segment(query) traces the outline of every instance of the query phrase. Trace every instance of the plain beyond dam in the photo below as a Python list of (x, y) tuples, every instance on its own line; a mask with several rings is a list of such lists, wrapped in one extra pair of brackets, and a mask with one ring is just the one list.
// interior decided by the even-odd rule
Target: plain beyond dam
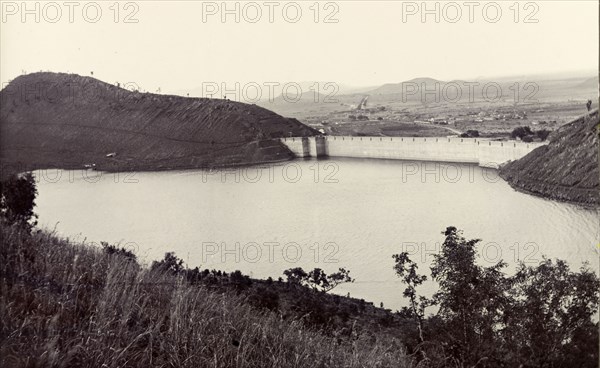
[(314, 137), (299, 137), (281, 138), (281, 142), (285, 144), (297, 157), (336, 157), (431, 161), (462, 163), (475, 163), (482, 167), (493, 168), (499, 168), (502, 164), (519, 159), (535, 149), (548, 143), (504, 142), (473, 138), (421, 137), (365, 137), (343, 136), (318, 136)]

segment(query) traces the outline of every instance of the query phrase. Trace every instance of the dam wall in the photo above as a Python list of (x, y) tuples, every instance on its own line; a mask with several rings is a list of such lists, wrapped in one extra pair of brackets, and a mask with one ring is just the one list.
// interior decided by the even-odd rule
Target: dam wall
[(343, 136), (320, 136), (316, 137), (298, 137), (282, 138), (281, 141), (298, 157), (340, 157), (386, 159), (464, 163), (472, 163), (484, 167), (497, 168), (505, 162), (519, 159), (544, 143), (530, 143), (510, 141), (501, 142), (475, 138), (419, 137), (365, 137)]
[(546, 145), (547, 142), (543, 143), (509, 142), (487, 141), (479, 141), (478, 151), (479, 161), (479, 166), (486, 167), (497, 168), (501, 165), (509, 161), (514, 161), (519, 159), (526, 155), (538, 147)]
[(315, 137), (298, 137), (284, 138), (280, 139), (296, 156), (300, 158), (309, 157), (325, 157), (329, 156), (327, 147), (328, 143), (325, 136), (319, 136)]

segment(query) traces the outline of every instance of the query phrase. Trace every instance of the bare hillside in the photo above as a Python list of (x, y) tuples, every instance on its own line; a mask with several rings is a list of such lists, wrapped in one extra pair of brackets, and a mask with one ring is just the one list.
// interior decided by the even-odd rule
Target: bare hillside
[[(87, 164), (95, 164), (99, 170), (155, 170), (195, 168), (263, 163), (290, 159), (294, 156), (288, 149), (273, 138), (288, 136), (309, 136), (319, 133), (294, 119), (285, 118), (261, 107), (220, 99), (191, 98), (134, 92), (88, 77), (58, 73), (35, 73), (18, 77), (0, 92), (0, 157), (4, 170), (26, 170), (40, 168), (80, 168)], [(117, 153), (112, 157), (106, 157), (111, 153)]]
[(596, 206), (600, 204), (600, 191), (598, 161), (598, 137), (597, 128), (599, 121), (597, 109), (591, 113), (563, 126), (556, 132), (550, 136), (550, 143), (546, 146), (539, 147), (519, 160), (507, 164), (501, 171), (500, 175), (511, 184), (514, 188), (547, 198)]

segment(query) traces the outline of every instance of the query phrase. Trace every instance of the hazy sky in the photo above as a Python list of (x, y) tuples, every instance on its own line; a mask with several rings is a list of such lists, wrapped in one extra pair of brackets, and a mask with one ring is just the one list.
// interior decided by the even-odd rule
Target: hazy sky
[(222, 22), (223, 2), (179, 1), (120, 1), (118, 14), (113, 1), (83, 2), (27, 2), (27, 14), (20, 2), (2, 1), (0, 79), (4, 83), (22, 73), (43, 70), (91, 75), (109, 82), (135, 82), (144, 89), (170, 91), (196, 87), (203, 82), (278, 82), (320, 80), (355, 86), (399, 82), (415, 77), (426, 76), (442, 79), (469, 78), (579, 70), (594, 73), (598, 68), (599, 42), (598, 21), (598, 1), (519, 1), (517, 13), (514, 1), (480, 2), (427, 2), (427, 8), (434, 11), (423, 20), (422, 2), (380, 1), (339, 1), (318, 3), (318, 15), (313, 1), (281, 2), (227, 2), (227, 8), (234, 11)]

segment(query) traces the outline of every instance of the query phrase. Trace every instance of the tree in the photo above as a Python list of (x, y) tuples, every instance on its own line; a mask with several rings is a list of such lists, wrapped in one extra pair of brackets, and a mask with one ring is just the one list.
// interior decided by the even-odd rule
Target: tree
[(511, 133), (511, 137), (514, 139), (518, 138), (523, 139), (523, 137), (530, 135), (533, 135), (533, 133), (529, 127), (528, 126), (524, 126), (522, 127), (518, 127), (514, 129)]
[(326, 293), (332, 290), (339, 285), (343, 283), (353, 283), (354, 279), (350, 277), (349, 273), (350, 271), (343, 268), (339, 268), (337, 272), (327, 275), (324, 271), (319, 268), (315, 268), (313, 271), (309, 272), (308, 277), (308, 281), (309, 285), (315, 289), (322, 291)]
[(229, 282), (238, 290), (242, 290), (246, 289), (253, 284), (249, 276), (245, 275), (243, 275), (241, 271), (237, 270), (236, 270), (229, 275)]
[(436, 349), (427, 350), (427, 360), (435, 366), (484, 367), (596, 367), (598, 360), (598, 322), (593, 320), (598, 308), (600, 281), (597, 274), (584, 265), (579, 272), (571, 272), (566, 262), (558, 260), (554, 263), (546, 259), (534, 267), (521, 264), (514, 276), (507, 277), (502, 270), (506, 265), (501, 261), (489, 267), (484, 267), (476, 264), (478, 239), (466, 240), (455, 227), (449, 227), (442, 233), (446, 236), (440, 252), (436, 255), (431, 269), (433, 280), (438, 282), (438, 291), (434, 293), (433, 300), (439, 307), (438, 314), (424, 319), (423, 314), (427, 299), (421, 297), (417, 298), (416, 288), (425, 281), (427, 277), (417, 274), (417, 265), (409, 259), (407, 252), (393, 256), (396, 263), (394, 268), (407, 286), (403, 295), (411, 300), (410, 307), (403, 310), (404, 314), (421, 322), (419, 328), (421, 344), (427, 342)]
[(467, 130), (467, 131), (461, 134), (460, 137), (465, 138), (475, 138), (479, 137), (479, 133), (478, 130)]
[(0, 182), (0, 216), (4, 222), (10, 225), (15, 224), (29, 231), (37, 224), (37, 216), (33, 211), (35, 204), (35, 199), (37, 195), (37, 191), (34, 176), (30, 173), (19, 175), (12, 175), (7, 180)]
[[(417, 274), (418, 265), (410, 259), (407, 252), (400, 253), (392, 256), (395, 261), (394, 269), (398, 275), (407, 286), (402, 295), (410, 299), (410, 308), (412, 316), (414, 316), (418, 326), (419, 338), (420, 343), (424, 343), (423, 330), (423, 324), (425, 308), (433, 304), (433, 301), (420, 295), (418, 299), (416, 289), (417, 287), (427, 280), (427, 276)], [(425, 359), (425, 354), (423, 351), (423, 356)]]
[(316, 268), (309, 272), (305, 280), (306, 284), (313, 288), (314, 290), (318, 290), (320, 288), (324, 287), (328, 284), (327, 275), (321, 268)]
[(479, 137), (479, 133), (478, 130), (467, 130), (467, 134), (471, 137)]
[(493, 359), (498, 350), (495, 344), (497, 331), (502, 320), (502, 312), (508, 300), (505, 294), (508, 288), (508, 284), (501, 269), (507, 265), (502, 261), (490, 267), (482, 267), (475, 264), (477, 254), (476, 247), (480, 239), (465, 240), (461, 232), (451, 225), (443, 233), (446, 237), (442, 245), (440, 254), (434, 255), (434, 263), (432, 269), (432, 278), (439, 283), (439, 290), (434, 294), (433, 298), (440, 308), (438, 314), (443, 319), (445, 326), (445, 332), (448, 339), (448, 350), (452, 352), (453, 358), (462, 365), (475, 365), (483, 361)]
[(546, 129), (542, 129), (537, 131), (536, 131), (535, 135), (536, 134), (538, 138), (540, 138), (541, 141), (545, 141), (548, 137), (550, 133), (550, 131)]
[(342, 283), (351, 283), (355, 280), (349, 276), (350, 271), (343, 268), (339, 268), (338, 272), (327, 275), (321, 268), (316, 268), (307, 273), (300, 267), (290, 269), (286, 270), (285, 269), (284, 274), (287, 278), (287, 283), (294, 285), (299, 285), (311, 287), (314, 290), (325, 292), (329, 292)]
[(163, 272), (168, 272), (174, 274), (180, 274), (185, 270), (184, 261), (176, 256), (174, 252), (166, 252), (163, 260), (159, 261), (153, 261), (151, 268), (153, 270), (159, 270)]
[(296, 285), (300, 285), (304, 282), (308, 275), (302, 268), (298, 267), (294, 268), (292, 268), (284, 271), (283, 273), (286, 277), (289, 284)]
[(527, 267), (522, 263), (512, 279), (511, 293), (514, 301), (506, 315), (507, 326), (502, 335), (509, 343), (513, 360), (510, 365), (561, 367), (571, 366), (584, 367), (596, 367), (598, 360), (598, 324), (593, 322), (593, 317), (597, 310), (600, 285), (599, 277), (585, 265), (578, 273), (571, 272), (565, 261), (558, 260), (554, 263), (545, 258), (537, 267)]
[(137, 256), (130, 250), (107, 243), (108, 242), (101, 241), (100, 243), (104, 252), (110, 255), (115, 255), (123, 257), (126, 259), (135, 263), (137, 262)]
[(533, 142), (533, 137), (531, 136), (523, 136), (522, 139), (523, 142), (529, 143)]

